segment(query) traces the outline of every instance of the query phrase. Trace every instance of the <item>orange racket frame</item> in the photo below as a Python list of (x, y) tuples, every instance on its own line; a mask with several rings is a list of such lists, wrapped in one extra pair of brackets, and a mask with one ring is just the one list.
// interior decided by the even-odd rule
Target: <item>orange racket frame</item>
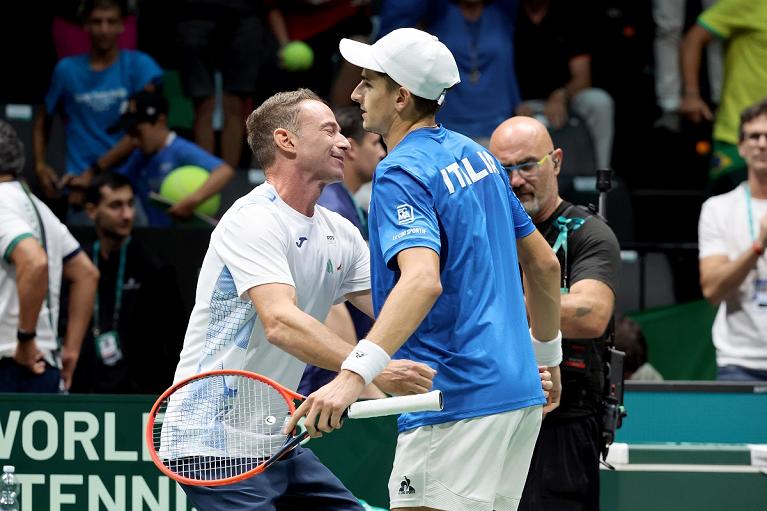
[(263, 463), (242, 474), (218, 480), (203, 480), (187, 478), (178, 474), (167, 468), (160, 458), (154, 444), (154, 432), (155, 420), (159, 409), (169, 396), (179, 389), (194, 381), (215, 376), (229, 376), (236, 375), (260, 381), (269, 385), (279, 392), (286, 401), (291, 415), (295, 413), (296, 408), (293, 400), (303, 400), (305, 397), (286, 388), (273, 380), (256, 373), (240, 370), (216, 370), (194, 375), (178, 382), (161, 394), (154, 404), (150, 412), (145, 432), (145, 439), (152, 461), (163, 474), (180, 483), (195, 486), (220, 486), (238, 482), (264, 471), (267, 467)]

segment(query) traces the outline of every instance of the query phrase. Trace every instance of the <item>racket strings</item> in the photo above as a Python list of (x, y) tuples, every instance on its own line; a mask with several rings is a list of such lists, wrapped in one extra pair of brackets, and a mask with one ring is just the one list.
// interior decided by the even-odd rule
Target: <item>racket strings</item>
[(238, 375), (215, 375), (195, 380), (177, 390), (161, 403), (156, 415), (152, 433), (154, 446), (163, 464), (176, 474), (189, 479), (201, 481), (212, 481), (236, 477), (254, 469), (283, 446), (287, 437), (281, 432), (290, 412), (287, 401), (274, 387), (261, 381)]

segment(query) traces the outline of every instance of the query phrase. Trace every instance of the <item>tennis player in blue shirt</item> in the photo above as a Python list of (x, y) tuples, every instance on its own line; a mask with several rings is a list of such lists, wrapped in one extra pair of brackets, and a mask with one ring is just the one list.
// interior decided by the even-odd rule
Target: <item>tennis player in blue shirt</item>
[[(390, 153), (376, 168), (369, 217), (372, 289), (376, 323), (343, 364), (338, 377), (311, 395), (296, 413), (288, 429), (304, 414), (309, 433), (316, 436), (340, 427), (341, 413), (393, 357), (417, 360), (435, 368), (434, 388), (444, 391), (443, 412), (403, 414), (399, 420), (399, 438), (389, 486), (391, 509), (502, 511), (517, 509), (546, 402), (535, 363), (548, 367), (555, 385), (548, 408), (558, 404), (561, 337), (559, 330), (559, 263), (511, 190), (504, 168), (484, 147), (435, 123), (435, 115), (447, 93), (460, 79), (453, 55), (437, 38), (417, 29), (397, 29), (370, 46), (344, 38), (339, 45), (343, 58), (362, 68), (362, 79), (351, 96), (361, 107), (365, 129), (382, 135)], [(519, 265), (524, 273), (527, 309), (523, 295)]]

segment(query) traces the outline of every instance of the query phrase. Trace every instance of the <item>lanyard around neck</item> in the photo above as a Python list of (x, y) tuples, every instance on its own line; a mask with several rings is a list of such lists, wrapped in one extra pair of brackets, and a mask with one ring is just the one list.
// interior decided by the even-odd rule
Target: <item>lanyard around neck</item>
[(555, 256), (561, 248), (564, 254), (564, 260), (563, 285), (561, 289), (563, 293), (569, 292), (568, 252), (568, 239), (569, 233), (578, 230), (584, 223), (586, 219), (577, 217), (569, 218), (560, 215), (553, 223), (558, 228), (559, 232), (555, 243), (552, 247)]
[[(130, 241), (130, 236), (122, 244), (120, 248), (117, 277), (115, 287), (115, 298), (113, 315), (112, 330), (117, 329), (121, 309), (124, 280), (124, 276), (126, 261), (126, 254), (128, 245)], [(98, 286), (94, 302), (93, 327), (94, 336), (101, 334), (100, 315), (100, 300)], [(100, 241), (96, 240), (93, 245), (93, 253), (92, 258), (95, 266), (98, 268), (99, 264), (99, 259)]]
[(756, 241), (756, 234), (753, 219), (753, 215), (751, 202), (751, 194), (749, 184), (745, 182), (743, 187), (746, 200), (746, 206), (748, 215), (749, 225), (750, 232), (752, 241)]

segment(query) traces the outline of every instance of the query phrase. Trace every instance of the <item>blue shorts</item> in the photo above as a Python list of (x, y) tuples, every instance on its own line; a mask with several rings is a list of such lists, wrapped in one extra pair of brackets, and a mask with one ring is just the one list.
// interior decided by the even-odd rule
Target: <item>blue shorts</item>
[(316, 511), (363, 511), (363, 507), (359, 502), (328, 468), (324, 466), (312, 451), (299, 446), (285, 458), (276, 463), (264, 472), (234, 484), (214, 487), (180, 485), (198, 511), (304, 511), (308, 509)]

